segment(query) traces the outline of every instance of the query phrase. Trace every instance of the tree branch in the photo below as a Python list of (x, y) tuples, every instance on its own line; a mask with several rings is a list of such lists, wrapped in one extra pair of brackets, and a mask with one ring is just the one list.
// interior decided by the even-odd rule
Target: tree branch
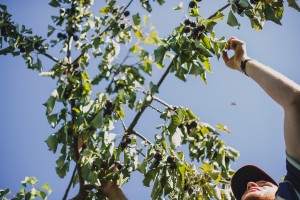
[(52, 56), (47, 53), (44, 52), (44, 53), (40, 51), (38, 51), (38, 52), (51, 60), (57, 63), (60, 61), (56, 58)]
[(76, 166), (75, 166), (73, 171), (72, 176), (69, 183), (65, 193), (62, 200), (67, 200), (67, 197), (70, 189), (76, 173)]
[[(136, 115), (130, 125), (128, 129), (126, 130), (129, 132), (133, 130), (140, 118), (143, 113), (147, 107), (148, 106), (143, 106), (141, 109)], [(157, 85), (158, 90), (159, 88), (165, 79), (168, 74), (169, 74), (170, 70), (178, 56), (177, 54), (173, 59), (164, 73), (156, 85)], [(153, 99), (149, 102), (151, 103)]]

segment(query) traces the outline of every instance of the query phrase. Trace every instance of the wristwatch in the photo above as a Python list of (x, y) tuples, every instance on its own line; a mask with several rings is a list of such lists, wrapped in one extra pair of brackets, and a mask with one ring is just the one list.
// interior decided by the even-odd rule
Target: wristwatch
[(240, 66), (241, 70), (244, 74), (248, 76), (246, 72), (246, 64), (247, 62), (253, 60), (251, 59), (244, 59), (246, 60), (241, 60), (241, 62)]

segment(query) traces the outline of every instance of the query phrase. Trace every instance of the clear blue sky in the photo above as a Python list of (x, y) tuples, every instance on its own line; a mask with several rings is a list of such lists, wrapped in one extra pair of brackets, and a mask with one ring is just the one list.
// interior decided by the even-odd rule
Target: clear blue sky
[[(208, 84), (204, 85), (200, 78), (189, 77), (187, 84), (182, 82), (173, 76), (168, 76), (160, 91), (159, 97), (171, 104), (189, 107), (199, 116), (201, 120), (212, 125), (222, 123), (228, 126), (232, 133), (223, 137), (227, 145), (232, 146), (240, 151), (240, 157), (232, 167), (236, 169), (245, 164), (257, 164), (271, 175), (278, 182), (285, 173), (285, 149), (283, 141), (283, 110), (266, 95), (258, 85), (249, 78), (238, 72), (227, 69), (223, 62), (213, 58), (212, 63), (213, 74), (208, 74)], [(40, 76), (35, 72), (27, 69), (22, 59), (9, 56), (0, 56), (0, 89), (1, 93), (0, 108), (1, 112), (0, 123), (0, 150), (1, 154), (0, 175), (0, 188), (10, 188), (16, 193), (21, 187), (20, 181), (26, 176), (34, 176), (39, 179), (41, 183), (49, 183), (53, 190), (53, 192), (48, 199), (61, 199), (66, 188), (69, 178), (62, 180), (56, 175), (55, 168), (56, 156), (49, 151), (44, 141), (53, 131), (49, 125), (45, 116), (45, 108), (42, 104), (46, 101), (55, 86), (55, 81)], [(292, 8), (286, 7), (282, 22), (283, 26), (279, 26), (271, 22), (267, 22), (263, 31), (253, 31), (248, 20), (241, 20), (242, 25), (240, 29), (228, 27), (224, 21), (217, 26), (216, 30), (217, 36), (235, 36), (246, 41), (249, 56), (266, 64), (300, 84), (299, 45), (300, 26), (299, 28), (300, 14)], [(48, 1), (42, 0), (1, 0), (0, 3), (8, 5), (8, 11), (14, 15), (13, 20), (17, 23), (32, 27), (34, 32), (44, 36), (47, 32), (47, 27), (51, 15), (56, 11), (47, 5)], [(151, 17), (162, 37), (167, 35), (183, 20), (184, 15), (171, 10), (181, 1), (169, 1), (162, 7), (155, 7)], [(142, 176), (134, 175), (131, 181), (124, 186), (124, 192), (131, 199), (150, 199), (150, 189), (141, 185)], [(207, 17), (226, 3), (226, 1), (204, 0), (200, 12), (203, 16)], [(157, 122), (147, 120), (153, 113), (148, 111), (137, 128), (142, 132), (155, 126)], [(156, 70), (153, 79), (157, 80), (163, 71)], [(130, 9), (133, 13), (138, 4), (135, 0)], [(45, 62), (46, 68), (51, 66), (52, 62)], [(236, 106), (231, 106), (232, 102), (236, 102)], [(76, 193), (78, 191), (72, 191), (71, 195)], [(146, 137), (152, 138), (151, 134)], [(228, 13), (228, 9), (223, 13)]]

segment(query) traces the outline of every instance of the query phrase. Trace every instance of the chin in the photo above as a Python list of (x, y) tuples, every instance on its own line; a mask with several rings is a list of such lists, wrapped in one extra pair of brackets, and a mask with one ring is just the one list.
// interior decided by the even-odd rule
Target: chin
[(244, 200), (273, 200), (275, 199), (274, 195), (268, 194), (264, 194), (253, 192), (254, 193), (250, 193), (246, 195), (243, 199)]

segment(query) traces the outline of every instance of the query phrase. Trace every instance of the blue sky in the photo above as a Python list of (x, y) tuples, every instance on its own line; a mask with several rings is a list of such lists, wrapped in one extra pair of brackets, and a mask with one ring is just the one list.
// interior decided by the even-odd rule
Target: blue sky
[[(240, 73), (229, 69), (224, 65), (223, 61), (212, 57), (212, 74), (207, 74), (208, 82), (205, 86), (200, 78), (189, 77), (188, 81), (184, 83), (172, 75), (168, 76), (160, 91), (159, 97), (171, 104), (189, 107), (199, 116), (200, 120), (214, 125), (220, 123), (226, 124), (233, 133), (222, 136), (227, 144), (239, 150), (241, 156), (232, 167), (236, 169), (245, 164), (256, 164), (269, 173), (278, 182), (285, 173), (285, 149), (283, 139), (283, 110), (265, 94), (254, 81)], [(6, 56), (0, 56), (0, 89), (1, 93), (0, 108), (1, 112), (0, 123), (0, 150), (1, 154), (0, 177), (0, 188), (10, 188), (16, 193), (21, 187), (20, 181), (26, 176), (34, 176), (39, 179), (41, 183), (49, 183), (53, 190), (53, 192), (48, 199), (60, 199), (63, 195), (69, 181), (68, 177), (62, 180), (56, 175), (55, 168), (56, 156), (49, 151), (44, 141), (53, 131), (49, 125), (45, 116), (45, 108), (42, 104), (46, 101), (55, 86), (55, 81), (43, 77), (39, 77), (37, 73), (28, 69), (21, 58)], [(282, 27), (267, 21), (263, 31), (252, 30), (248, 21), (240, 19), (242, 25), (240, 29), (228, 27), (224, 21), (216, 26), (217, 36), (229, 38), (235, 36), (246, 41), (249, 56), (271, 67), (287, 76), (296, 82), (300, 84), (299, 48), (300, 23), (300, 14), (292, 8), (286, 7), (282, 21)], [(47, 32), (47, 27), (51, 15), (56, 11), (49, 7), (46, 0), (1, 0), (0, 3), (8, 5), (8, 11), (14, 15), (13, 20), (18, 23), (31, 27), (37, 34), (45, 36)], [(172, 10), (180, 1), (174, 0), (167, 3), (162, 7), (155, 7), (150, 20), (154, 21), (155, 25), (161, 36), (167, 36), (184, 18), (184, 14)], [(124, 192), (131, 199), (150, 199), (150, 188), (144, 188), (141, 183), (142, 177), (134, 174), (132, 180), (124, 186)], [(216, 10), (224, 5), (227, 1), (203, 0), (200, 12), (204, 17), (208, 17)], [(142, 122), (137, 127), (141, 132), (157, 125), (156, 121), (148, 120), (153, 114), (148, 110), (142, 118)], [(157, 80), (163, 72), (155, 69), (153, 80)], [(130, 9), (133, 13), (137, 6), (135, 1)], [(50, 62), (45, 62), (45, 66), (53, 64)], [(76, 193), (78, 191), (72, 191), (71, 195)], [(147, 138), (153, 137), (148, 133)], [(228, 8), (224, 13), (228, 13)], [(233, 101), (236, 105), (232, 106)]]

